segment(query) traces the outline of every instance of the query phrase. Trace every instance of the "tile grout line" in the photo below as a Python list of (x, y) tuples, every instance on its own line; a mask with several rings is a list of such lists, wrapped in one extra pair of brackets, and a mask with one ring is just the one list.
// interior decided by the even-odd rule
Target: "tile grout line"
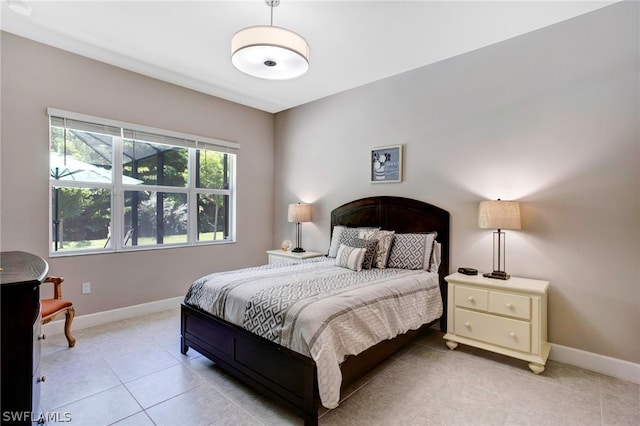
[[(203, 376), (189, 366), (185, 365), (186, 369), (187, 368), (211, 386), (219, 393), (251, 418), (255, 420), (260, 424), (265, 424), (256, 418), (249, 412), (245, 410), (242, 406), (233, 399), (227, 396), (223, 391), (223, 389), (221, 389), (213, 383), (212, 383)], [(229, 374), (223, 371), (222, 377), (234, 377)], [(262, 399), (260, 398), (256, 398), (256, 401)], [(211, 362), (215, 364), (212, 360)]]

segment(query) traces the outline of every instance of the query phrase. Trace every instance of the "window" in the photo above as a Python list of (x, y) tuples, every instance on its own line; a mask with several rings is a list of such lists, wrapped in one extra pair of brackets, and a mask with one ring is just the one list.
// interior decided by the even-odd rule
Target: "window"
[(235, 241), (235, 174), (236, 154), (239, 144), (195, 136), (50, 109), (50, 159), (51, 255), (105, 252), (227, 242)]

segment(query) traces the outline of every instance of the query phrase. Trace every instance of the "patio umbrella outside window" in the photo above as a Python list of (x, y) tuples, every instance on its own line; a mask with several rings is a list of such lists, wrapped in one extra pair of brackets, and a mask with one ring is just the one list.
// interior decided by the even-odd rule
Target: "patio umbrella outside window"
[[(92, 183), (111, 183), (113, 179), (112, 176), (112, 170), (90, 164), (76, 159), (69, 155), (65, 156), (59, 153), (50, 152), (50, 176), (53, 180)], [(59, 240), (59, 228), (60, 224), (59, 215), (59, 188), (54, 186), (54, 236), (55, 250), (58, 250)], [(142, 180), (137, 179), (126, 176), (122, 176), (123, 184), (132, 185), (143, 184)]]

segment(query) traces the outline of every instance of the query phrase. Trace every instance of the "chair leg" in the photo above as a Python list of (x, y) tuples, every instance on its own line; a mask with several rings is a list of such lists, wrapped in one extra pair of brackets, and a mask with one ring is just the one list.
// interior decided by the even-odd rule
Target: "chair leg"
[(68, 341), (69, 347), (71, 348), (75, 346), (76, 340), (71, 334), (71, 325), (75, 315), (75, 312), (73, 307), (69, 307), (65, 315), (66, 316), (65, 323), (65, 335)]

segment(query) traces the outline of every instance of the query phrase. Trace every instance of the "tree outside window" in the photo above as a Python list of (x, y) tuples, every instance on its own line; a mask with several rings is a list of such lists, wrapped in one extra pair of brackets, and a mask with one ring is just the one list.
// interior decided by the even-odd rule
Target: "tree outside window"
[(51, 246), (52, 254), (108, 251), (233, 241), (233, 219), (232, 214), (235, 154), (217, 150), (215, 145), (164, 134), (130, 130), (126, 128), (52, 116), (50, 130)]

